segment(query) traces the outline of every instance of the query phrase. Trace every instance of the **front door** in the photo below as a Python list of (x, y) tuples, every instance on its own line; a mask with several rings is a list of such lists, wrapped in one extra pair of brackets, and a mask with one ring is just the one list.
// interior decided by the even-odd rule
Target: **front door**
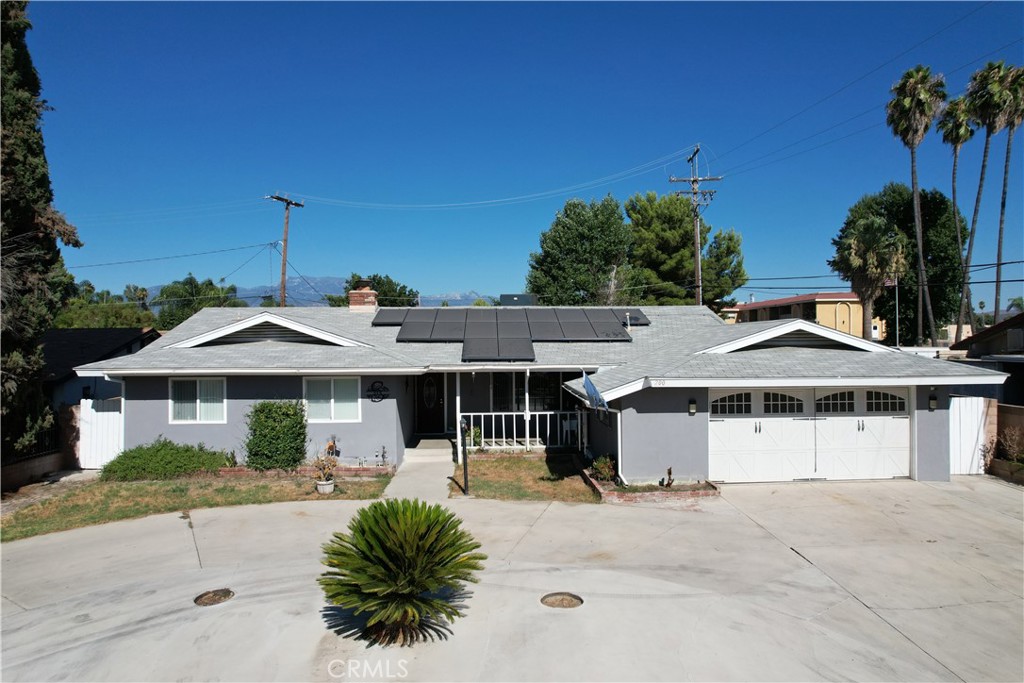
[(444, 399), (445, 389), (445, 374), (425, 374), (417, 377), (416, 406), (416, 430), (418, 434), (443, 434), (445, 430)]

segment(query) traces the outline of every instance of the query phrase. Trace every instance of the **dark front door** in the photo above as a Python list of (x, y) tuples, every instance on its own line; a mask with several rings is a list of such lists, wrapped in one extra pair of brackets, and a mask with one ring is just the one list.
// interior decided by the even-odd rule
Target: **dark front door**
[(417, 377), (417, 390), (416, 431), (420, 434), (441, 434), (445, 432), (444, 406), (445, 378), (444, 374), (425, 374)]

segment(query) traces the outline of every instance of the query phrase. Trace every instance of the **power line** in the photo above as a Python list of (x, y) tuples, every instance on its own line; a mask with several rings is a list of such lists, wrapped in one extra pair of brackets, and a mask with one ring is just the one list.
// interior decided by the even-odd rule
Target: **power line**
[(168, 260), (230, 252), (259, 247), (266, 247), (267, 243), (262, 243), (237, 247), (186, 254), (146, 258), (104, 263), (80, 265), (71, 265), (66, 267), (70, 269), (79, 269), (120, 265)]

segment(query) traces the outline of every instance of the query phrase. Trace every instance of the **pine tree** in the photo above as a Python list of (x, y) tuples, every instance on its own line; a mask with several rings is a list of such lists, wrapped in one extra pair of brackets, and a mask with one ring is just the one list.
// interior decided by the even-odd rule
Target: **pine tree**
[(64, 302), (74, 292), (74, 281), (64, 267), (57, 240), (68, 246), (81, 247), (75, 228), (52, 206), (53, 197), (40, 124), (47, 105), (40, 97), (41, 84), (24, 39), (31, 25), (26, 16), (27, 2), (0, 2), (0, 20), (2, 24), (2, 165), (2, 265), (0, 281), (0, 304), (2, 308), (2, 359), (2, 452), (4, 460), (29, 452), (45, 431), (53, 425), (53, 417), (42, 390), (43, 359), (40, 340)]

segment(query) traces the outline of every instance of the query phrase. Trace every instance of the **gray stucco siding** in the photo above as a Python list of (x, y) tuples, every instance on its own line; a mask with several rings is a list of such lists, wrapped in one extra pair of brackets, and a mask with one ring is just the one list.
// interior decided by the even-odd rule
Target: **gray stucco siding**
[[(211, 448), (234, 452), (240, 462), (245, 461), (246, 418), (254, 404), (266, 400), (301, 400), (303, 396), (303, 377), (270, 376), (226, 377), (225, 423), (171, 423), (169, 411), (169, 382), (167, 377), (126, 378), (124, 385), (124, 411), (125, 449), (151, 442), (159, 436), (181, 443), (203, 444)], [(308, 434), (307, 455), (312, 456), (324, 449), (329, 438), (334, 434), (344, 459), (363, 457), (367, 463), (372, 463), (376, 452), (385, 446), (390, 462), (400, 463), (403, 458), (405, 442), (412, 429), (412, 390), (405, 387), (404, 377), (362, 377), (360, 383), (360, 418), (358, 422), (310, 422), (307, 426)], [(367, 396), (367, 388), (378, 379), (388, 388), (387, 397), (377, 402)]]
[[(913, 436), (917, 462), (912, 463), (911, 477), (920, 481), (950, 481), (950, 459), (949, 426), (950, 392), (948, 387), (938, 386), (933, 390), (927, 386), (911, 387), (915, 394), (915, 413), (913, 417), (914, 426)], [(936, 410), (929, 410), (929, 398), (933, 394), (936, 398)]]
[[(708, 476), (708, 389), (650, 388), (622, 398), (619, 403), (622, 416), (622, 455), (620, 459), (621, 474), (630, 483), (653, 482), (665, 477), (667, 469), (671, 466), (675, 480), (706, 480)], [(688, 415), (688, 405), (691, 398), (697, 402), (697, 413), (693, 416)]]

